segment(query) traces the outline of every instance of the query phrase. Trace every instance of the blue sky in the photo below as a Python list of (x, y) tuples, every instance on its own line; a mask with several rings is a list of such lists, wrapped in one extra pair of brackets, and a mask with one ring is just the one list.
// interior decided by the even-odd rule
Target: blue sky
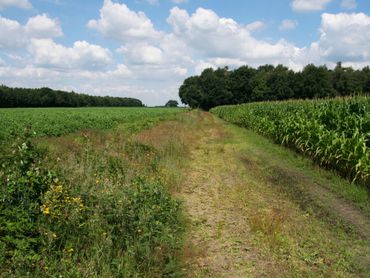
[(169, 99), (177, 99), (178, 88), (186, 77), (200, 73), (204, 68), (228, 66), (233, 68), (246, 64), (253, 66), (264, 64), (283, 64), (299, 71), (307, 63), (325, 64), (332, 68), (338, 60), (357, 68), (370, 65), (370, 1), (363, 0), (155, 0), (19, 0), (0, 0), (0, 82), (8, 86), (41, 87), (46, 86), (57, 89), (70, 90), (96, 95), (130, 96), (139, 98), (149, 105), (162, 105)]

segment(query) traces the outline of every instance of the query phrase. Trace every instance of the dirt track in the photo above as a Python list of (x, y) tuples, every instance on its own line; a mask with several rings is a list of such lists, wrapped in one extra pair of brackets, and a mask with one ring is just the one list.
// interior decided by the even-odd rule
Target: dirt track
[[(249, 148), (254, 151), (255, 146), (245, 143), (244, 135), (231, 129), (208, 114), (204, 114), (204, 133), (199, 146), (192, 152), (190, 165), (187, 178), (180, 193), (191, 223), (186, 253), (187, 261), (186, 265), (188, 277), (298, 277), (318, 276), (339, 277), (365, 277), (370, 267), (369, 257), (370, 245), (367, 237), (370, 225), (369, 218), (354, 207), (315, 182), (297, 169), (289, 169), (276, 158), (261, 165), (257, 159), (267, 159), (261, 148), (252, 157)], [(286, 186), (295, 187), (293, 191), (303, 196), (302, 202), (315, 202), (314, 207), (324, 213), (309, 213), (300, 203), (300, 198), (295, 198), (284, 190)], [(338, 222), (329, 223), (328, 219), (332, 216), (351, 226), (355, 232), (346, 232)], [(337, 265), (335, 260), (348, 260), (348, 264)], [(330, 211), (335, 213), (327, 215), (325, 220), (320, 215)], [(350, 256), (339, 254), (348, 251)]]

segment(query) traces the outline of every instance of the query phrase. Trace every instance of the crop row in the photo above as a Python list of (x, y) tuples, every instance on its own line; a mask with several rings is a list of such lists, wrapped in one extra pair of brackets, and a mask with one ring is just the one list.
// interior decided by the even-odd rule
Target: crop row
[(354, 182), (360, 183), (370, 187), (370, 97), (354, 97), (352, 98), (341, 98), (322, 100), (308, 100), (277, 102), (265, 102), (228, 106), (221, 106), (210, 110), (214, 114), (227, 121), (252, 130), (272, 139), (276, 142), (295, 149), (311, 157), (321, 165), (337, 170), (340, 174), (350, 179)]
[(146, 119), (145, 123), (167, 117), (180, 111), (180, 109), (148, 108), (18, 108), (16, 109), (0, 109), (0, 142), (14, 138), (24, 133), (25, 128), (28, 128), (39, 136), (58, 136), (83, 129), (107, 129), (115, 127), (120, 124), (130, 125), (132, 122), (131, 128), (138, 128), (139, 123), (142, 119)]

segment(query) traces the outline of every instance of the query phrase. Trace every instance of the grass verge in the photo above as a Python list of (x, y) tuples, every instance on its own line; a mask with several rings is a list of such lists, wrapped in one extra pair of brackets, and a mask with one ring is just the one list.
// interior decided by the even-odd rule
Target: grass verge
[(146, 277), (181, 276), (181, 269), (178, 258), (182, 247), (185, 223), (180, 202), (169, 193), (175, 191), (182, 177), (181, 170), (186, 163), (186, 155), (189, 144), (196, 140), (191, 131), (196, 131), (197, 113), (188, 115), (179, 115), (171, 120), (154, 126), (153, 121), (141, 123), (139, 131), (135, 124), (135, 130), (122, 126), (110, 131), (85, 131), (57, 138), (44, 138), (33, 141), (21, 142), (15, 146), (9, 156), (3, 157), (8, 164), (4, 164), (0, 171), (2, 213), (6, 207), (9, 213), (0, 215), (1, 226), (0, 233), (0, 267), (3, 277), (54, 277), (59, 275), (70, 277)]

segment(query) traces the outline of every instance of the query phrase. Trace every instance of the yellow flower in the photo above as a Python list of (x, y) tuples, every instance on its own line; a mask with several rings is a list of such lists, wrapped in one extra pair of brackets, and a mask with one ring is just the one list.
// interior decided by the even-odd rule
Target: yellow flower
[(44, 205), (41, 207), (41, 209), (43, 213), (43, 214), (48, 215), (50, 214), (50, 211), (49, 207), (48, 207)]

